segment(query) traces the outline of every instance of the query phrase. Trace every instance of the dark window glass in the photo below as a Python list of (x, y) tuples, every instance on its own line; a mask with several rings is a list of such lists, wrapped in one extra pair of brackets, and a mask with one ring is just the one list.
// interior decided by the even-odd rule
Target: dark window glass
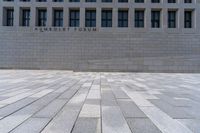
[(47, 17), (47, 13), (46, 9), (38, 9), (38, 26), (46, 26)]
[(86, 10), (85, 17), (85, 27), (96, 27), (96, 10)]
[(184, 3), (192, 3), (192, 0), (184, 0)]
[(129, 1), (127, 0), (118, 0), (119, 3), (127, 3)]
[(140, 27), (144, 27), (144, 11), (140, 10), (137, 11), (136, 9), (135, 14), (135, 27), (142, 28)]
[(102, 17), (102, 22), (101, 23), (102, 27), (112, 27), (112, 10), (102, 10), (102, 15), (101, 13)]
[(30, 2), (30, 0), (19, 0), (22, 2)]
[(48, 0), (37, 0), (37, 2), (46, 2)]
[(128, 27), (128, 11), (126, 10), (119, 10), (118, 13), (118, 27)]
[(53, 0), (53, 2), (63, 2), (63, 0)]
[(151, 24), (152, 28), (160, 28), (160, 11), (152, 11), (151, 14)]
[(62, 27), (63, 25), (63, 10), (59, 9), (55, 9), (57, 10), (54, 10), (54, 22), (53, 22), (55, 27)]
[(135, 3), (144, 3), (144, 0), (135, 0)]
[(80, 0), (69, 0), (69, 2), (80, 2)]
[(86, 0), (86, 2), (96, 2), (96, 0)]
[(112, 0), (102, 0), (102, 2), (112, 2)]
[(160, 0), (151, 0), (152, 3), (160, 3)]
[(22, 9), (22, 26), (29, 26), (30, 22), (30, 9)]
[(15, 0), (2, 0), (8, 2), (13, 2)]
[(176, 11), (168, 11), (168, 28), (176, 28)]
[(13, 26), (14, 18), (14, 9), (6, 9), (6, 26)]
[(70, 16), (69, 14), (70, 20), (70, 24), (69, 22), (70, 27), (79, 27), (80, 11), (78, 10), (70, 10)]
[(192, 28), (192, 11), (185, 11), (184, 14), (184, 27), (187, 28)]
[(168, 0), (168, 3), (176, 3), (176, 0)]

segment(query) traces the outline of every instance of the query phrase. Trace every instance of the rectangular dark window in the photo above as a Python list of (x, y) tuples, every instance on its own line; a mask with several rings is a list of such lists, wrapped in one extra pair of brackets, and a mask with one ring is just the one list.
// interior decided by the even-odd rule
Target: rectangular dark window
[(184, 3), (192, 3), (192, 0), (184, 0)]
[(152, 3), (160, 3), (160, 0), (151, 0)]
[(128, 3), (128, 0), (118, 0), (119, 3)]
[(2, 0), (8, 2), (13, 2), (15, 0)]
[(54, 12), (54, 17), (53, 26), (58, 27), (62, 27), (63, 25), (63, 10), (61, 9), (55, 9)]
[(135, 3), (144, 3), (144, 0), (135, 0)]
[(106, 3), (107, 1), (108, 3), (113, 1), (111, 0), (103, 0), (101, 1)]
[(45, 9), (38, 9), (38, 26), (46, 26), (47, 18), (47, 10)]
[(128, 27), (128, 10), (119, 10), (118, 13), (118, 27)]
[(70, 15), (69, 16), (70, 22), (69, 23), (70, 27), (79, 27), (80, 23), (79, 25), (80, 21), (79, 23), (80, 19), (80, 11), (76, 9), (71, 9), (70, 11)]
[(96, 27), (96, 10), (86, 10), (85, 17), (85, 27)]
[(176, 0), (168, 0), (168, 3), (176, 3)]
[(85, 2), (96, 2), (96, 0), (85, 0)]
[(135, 27), (141, 28), (144, 27), (144, 11), (142, 10), (136, 10), (135, 13)]
[(102, 15), (101, 13), (102, 18), (102, 22), (101, 23), (102, 27), (112, 27), (112, 10), (102, 10)]
[(6, 9), (6, 26), (13, 26), (14, 20), (14, 9)]
[(80, 0), (69, 0), (69, 2), (80, 2)]
[(63, 0), (53, 0), (53, 2), (63, 2)]
[(30, 2), (30, 0), (19, 0), (22, 2)]
[(168, 28), (176, 28), (176, 11), (168, 11)]
[(22, 9), (22, 26), (29, 26), (30, 24), (30, 9)]
[(152, 28), (160, 28), (160, 11), (152, 11), (151, 14), (151, 24)]
[(37, 2), (46, 2), (48, 0), (37, 0)]
[(192, 28), (192, 11), (185, 11), (184, 14), (184, 27), (187, 28)]

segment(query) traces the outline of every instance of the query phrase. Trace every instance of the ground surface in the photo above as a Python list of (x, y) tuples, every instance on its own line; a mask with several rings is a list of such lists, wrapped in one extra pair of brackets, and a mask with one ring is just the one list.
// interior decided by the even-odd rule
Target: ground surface
[(0, 133), (12, 132), (13, 133), (36, 133), (40, 132), (47, 133), (162, 133), (200, 133), (200, 74), (156, 74), (134, 73), (76, 73), (65, 71), (28, 71), (0, 70)]

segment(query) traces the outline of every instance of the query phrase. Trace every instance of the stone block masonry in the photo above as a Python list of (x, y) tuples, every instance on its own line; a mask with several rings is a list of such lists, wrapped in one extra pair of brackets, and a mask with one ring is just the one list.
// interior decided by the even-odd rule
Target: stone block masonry
[(200, 72), (200, 0), (176, 0), (172, 3), (167, 0), (154, 1), (148, 0), (141, 1), (131, 0), (126, 0), (122, 1), (116, 0), (93, 0), (93, 2), (84, 0), (71, 1), (67, 0), (42, 0), (42, 2), (38, 0), (0, 0), (0, 69), (60, 69), (78, 71), (112, 71), (135, 72)]
[(13, 30), (8, 30), (8, 28), (2, 27), (0, 31), (0, 68), (23, 69), (67, 69), (77, 71), (122, 71), (157, 72), (200, 72), (200, 34), (179, 34), (160, 32), (137, 32), (118, 30), (109, 31), (100, 29), (97, 31), (88, 32), (90, 31), (82, 32), (71, 31), (63, 32), (47, 32), (33, 31), (33, 29), (25, 30), (28, 28)]

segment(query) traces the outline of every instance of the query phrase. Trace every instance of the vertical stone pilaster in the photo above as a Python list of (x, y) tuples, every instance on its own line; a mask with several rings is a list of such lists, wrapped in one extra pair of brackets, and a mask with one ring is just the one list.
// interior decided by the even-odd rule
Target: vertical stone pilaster
[(81, 7), (80, 10), (80, 27), (85, 27), (85, 8)]
[[(195, 30), (197, 27), (197, 22), (196, 24), (197, 20), (197, 15), (198, 9), (197, 7), (195, 11), (195, 9), (193, 10), (192, 11), (192, 26)], [(199, 21), (198, 20), (198, 22), (199, 22)]]
[(185, 28), (184, 27), (184, 8), (180, 8), (178, 13), (179, 17), (178, 16), (179, 20), (178, 23), (179, 21), (178, 25), (180, 26), (177, 26), (181, 29)]
[(161, 12), (162, 16), (161, 14), (161, 24), (163, 27), (162, 26), (163, 30), (164, 30), (168, 28), (168, 9), (167, 8), (163, 8)]
[(146, 21), (145, 19), (145, 24), (146, 28), (150, 29), (151, 27), (151, 8), (146, 8), (145, 15)]
[(4, 17), (3, 12), (3, 8), (1, 0), (0, 2), (0, 26), (3, 26), (3, 15)]
[(19, 22), (20, 12), (20, 7), (17, 5), (15, 5), (14, 8), (14, 26), (18, 27), (19, 26)]
[(64, 7), (63, 12), (63, 25), (64, 27), (68, 27), (69, 25), (69, 8), (68, 7)]
[(102, 8), (98, 7), (96, 9), (96, 27), (99, 28), (101, 27), (101, 9)]
[(36, 17), (37, 12), (36, 7), (35, 8), (34, 6), (30, 8), (30, 26), (33, 27), (37, 25), (37, 15)]
[(119, 27), (118, 26), (118, 8), (113, 8), (113, 28)]
[[(197, 31), (200, 33), (200, 23), (199, 25), (200, 21), (200, 8), (196, 8), (195, 15), (196, 13), (195, 22)], [(198, 3), (195, 4), (200, 4), (200, 2)]]
[(134, 16), (135, 12), (134, 14), (135, 10), (134, 8), (129, 8), (129, 21), (128, 19), (129, 23), (128, 24), (130, 28), (134, 28)]
[(53, 9), (50, 5), (47, 9), (47, 25), (45, 26), (49, 27), (53, 26)]

